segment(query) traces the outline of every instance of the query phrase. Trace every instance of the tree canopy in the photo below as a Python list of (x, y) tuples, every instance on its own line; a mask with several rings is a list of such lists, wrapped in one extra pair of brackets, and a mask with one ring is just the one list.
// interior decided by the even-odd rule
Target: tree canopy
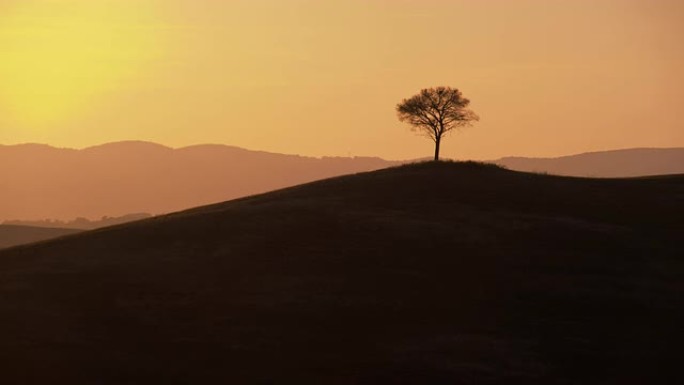
[(402, 101), (397, 107), (398, 117), (400, 121), (409, 123), (413, 130), (429, 137), (435, 142), (435, 160), (439, 160), (439, 153), (441, 141), (444, 135), (457, 128), (470, 125), (474, 122), (479, 120), (478, 116), (468, 108), (470, 100), (464, 97), (458, 89), (447, 87), (435, 87), (421, 90), (418, 94)]

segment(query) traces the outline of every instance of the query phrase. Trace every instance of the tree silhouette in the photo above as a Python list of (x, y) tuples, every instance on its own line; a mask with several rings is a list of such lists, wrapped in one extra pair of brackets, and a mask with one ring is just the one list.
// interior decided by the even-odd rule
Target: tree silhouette
[(435, 88), (424, 89), (418, 94), (408, 99), (404, 99), (396, 108), (399, 120), (410, 124), (413, 130), (429, 137), (435, 142), (435, 149), (434, 160), (438, 161), (441, 141), (444, 135), (459, 127), (468, 126), (480, 119), (475, 113), (467, 108), (470, 103), (468, 99), (463, 97), (461, 92), (457, 89), (448, 87), (439, 87)]

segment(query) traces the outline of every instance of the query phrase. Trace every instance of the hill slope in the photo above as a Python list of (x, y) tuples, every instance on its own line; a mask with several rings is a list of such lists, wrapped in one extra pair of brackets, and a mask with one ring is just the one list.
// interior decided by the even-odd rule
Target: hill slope
[(80, 230), (75, 229), (53, 228), (25, 226), (0, 224), (0, 249), (18, 245), (31, 243), (46, 240), (80, 232)]
[(684, 177), (599, 180), (532, 175), (472, 164), (421, 164), (323, 181), (284, 190), (0, 252), (0, 342), (0, 382), (28, 384), (181, 384), (198, 383), (273, 384), (669, 384), (679, 372), (678, 353), (684, 341), (681, 331), (684, 318), (680, 235), (684, 229)]
[(120, 216), (138, 212), (160, 214), (217, 202), (338, 175), (384, 168), (396, 164), (377, 158), (314, 158), (254, 151), (224, 145), (202, 145), (173, 149), (153, 143), (132, 141), (112, 143), (79, 150), (58, 148), (34, 144), (7, 146), (0, 145), (0, 163), (3, 167), (0, 183), (0, 220), (31, 220), (54, 219), (69, 220), (79, 217), (94, 219), (105, 216)]
[(616, 150), (586, 153), (555, 158), (542, 158), (508, 157), (493, 162), (513, 170), (533, 172), (544, 172), (557, 175), (598, 177), (627, 177), (672, 174), (684, 174), (684, 148), (637, 148), (633, 149)]

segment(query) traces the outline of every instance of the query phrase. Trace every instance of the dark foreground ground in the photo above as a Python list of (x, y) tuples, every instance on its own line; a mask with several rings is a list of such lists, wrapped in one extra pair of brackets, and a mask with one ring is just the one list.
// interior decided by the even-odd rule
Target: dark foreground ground
[(518, 173), (476, 164), (419, 164), (331, 180), (0, 252), (0, 384), (425, 384), (674, 384), (681, 378), (681, 353), (684, 342), (684, 268), (681, 236), (684, 232), (684, 176), (607, 180), (568, 178)]

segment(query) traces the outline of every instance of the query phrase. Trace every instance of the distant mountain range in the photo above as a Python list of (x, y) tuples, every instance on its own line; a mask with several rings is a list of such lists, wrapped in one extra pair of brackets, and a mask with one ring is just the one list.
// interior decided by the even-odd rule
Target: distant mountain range
[[(91, 219), (106, 216), (118, 217), (139, 212), (161, 214), (201, 205), (218, 202), (339, 175), (375, 170), (409, 162), (391, 161), (373, 157), (327, 157), (319, 158), (254, 151), (223, 145), (199, 145), (175, 149), (152, 143), (131, 141), (111, 143), (79, 150), (59, 148), (38, 144), (0, 145), (0, 162), (2, 166), (0, 182), (0, 223), (10, 220), (41, 221), (46, 219), (69, 220), (79, 217)], [(511, 157), (492, 161), (513, 170), (580, 176), (615, 177), (684, 173), (684, 148), (668, 149), (634, 149), (591, 153), (548, 159)]]
[(158, 214), (268, 191), (333, 176), (381, 169), (398, 163), (370, 157), (339, 158), (335, 157), (318, 158), (253, 151), (222, 145), (199, 145), (176, 149), (148, 142), (117, 142), (79, 150), (58, 148), (37, 144), (0, 146), (0, 164), (2, 168), (0, 182), (0, 220), (28, 220), (88, 218), (100, 218), (104, 216), (121, 216), (138, 212)]
[(559, 175), (595, 177), (629, 177), (684, 173), (684, 148), (637, 148), (630, 149), (595, 152), (552, 158), (506, 157), (493, 162), (513, 170), (533, 172), (540, 172)]

